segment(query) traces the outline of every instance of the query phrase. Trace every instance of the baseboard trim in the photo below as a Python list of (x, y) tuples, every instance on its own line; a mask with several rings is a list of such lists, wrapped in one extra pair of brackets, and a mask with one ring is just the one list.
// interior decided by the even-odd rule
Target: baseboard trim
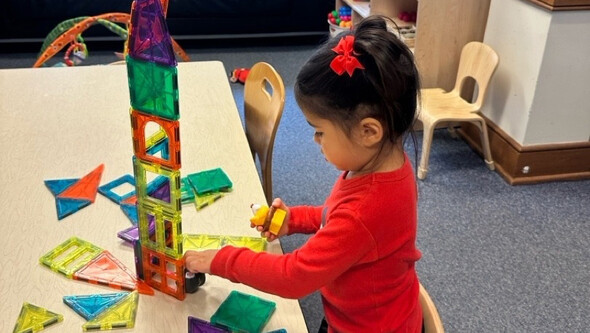
[[(498, 173), (511, 185), (516, 185), (556, 181), (590, 179), (590, 142), (578, 142), (522, 146), (491, 121), (484, 117), (487, 125), (492, 156)], [(469, 123), (462, 123), (458, 132), (461, 136), (473, 149), (482, 154), (480, 133), (477, 127)]]
[(590, 9), (590, 0), (528, 0), (532, 3), (542, 7), (551, 11), (561, 11), (582, 10), (586, 10)]

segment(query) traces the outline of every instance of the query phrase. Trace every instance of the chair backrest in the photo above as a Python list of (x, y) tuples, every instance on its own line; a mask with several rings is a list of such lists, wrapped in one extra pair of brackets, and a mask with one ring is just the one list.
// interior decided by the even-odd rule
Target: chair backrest
[(282, 114), (285, 102), (285, 90), (282, 78), (270, 64), (263, 62), (259, 62), (252, 67), (246, 79), (244, 89), (244, 103), (245, 131), (253, 158), (258, 157), (261, 169), (263, 189), (268, 203), (272, 202), (272, 157), (275, 138)]
[(444, 328), (441, 320), (435, 305), (424, 287), (420, 284), (419, 300), (422, 308), (423, 316), (423, 321), (424, 325), (423, 330), (424, 333), (444, 333)]
[(490, 80), (497, 67), (499, 60), (497, 53), (489, 46), (480, 42), (474, 41), (465, 45), (462, 50), (458, 70), (457, 77), (453, 91), (460, 94), (463, 82), (466, 78), (471, 77), (477, 82), (478, 93), (476, 99), (473, 103), (476, 109), (480, 109), (485, 97)]

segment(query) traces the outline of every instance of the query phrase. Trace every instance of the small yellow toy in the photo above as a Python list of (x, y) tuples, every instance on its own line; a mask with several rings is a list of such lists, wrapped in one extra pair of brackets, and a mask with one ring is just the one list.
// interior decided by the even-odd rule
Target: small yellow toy
[(268, 231), (277, 236), (286, 216), (286, 211), (271, 206), (270, 209), (267, 205), (252, 204), (251, 208), (254, 215), (250, 220), (254, 225), (259, 226), (263, 226), (263, 231)]

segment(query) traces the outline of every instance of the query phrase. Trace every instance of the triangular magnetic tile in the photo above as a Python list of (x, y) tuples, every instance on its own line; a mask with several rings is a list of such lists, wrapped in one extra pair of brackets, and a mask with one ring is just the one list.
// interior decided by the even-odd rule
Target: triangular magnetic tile
[(13, 333), (37, 332), (52, 324), (63, 321), (63, 315), (55, 313), (29, 303), (24, 302), (22, 308), (14, 328)]
[(136, 289), (136, 279), (134, 274), (109, 252), (105, 250), (86, 265), (73, 274), (73, 279), (87, 281), (91, 283), (99, 284), (109, 286), (117, 289), (134, 290)]
[(80, 180), (81, 179), (59, 179), (57, 180), (45, 180), (44, 182), (47, 187), (52, 193), (55, 197), (56, 196), (58, 195), (73, 184)]
[(137, 196), (135, 195), (133, 195), (121, 201), (120, 205), (124, 204), (135, 205), (137, 202)]
[(155, 293), (153, 288), (145, 282), (142, 280), (137, 279), (137, 291), (142, 294), (149, 295), (154, 295)]
[(70, 215), (87, 206), (91, 204), (91, 201), (82, 199), (74, 199), (55, 197), (58, 219), (59, 221), (65, 217)]
[(169, 32), (167, 27), (164, 13), (161, 5), (160, 0), (136, 0), (131, 12), (131, 32), (128, 45), (129, 49), (129, 55), (135, 59), (148, 61), (172, 67), (177, 65)]
[(92, 320), (83, 325), (82, 327), (84, 331), (95, 330), (108, 330), (118, 328), (132, 328), (134, 327), (138, 304), (138, 292), (135, 291), (130, 293), (116, 304), (102, 313)]
[(94, 202), (95, 200), (103, 170), (104, 170), (104, 164), (102, 164), (82, 178), (77, 182), (61, 193), (58, 197), (62, 198), (81, 199), (85, 199)]
[(91, 320), (129, 294), (128, 292), (122, 292), (118, 293), (102, 294), (80, 295), (63, 296), (63, 302), (70, 307), (76, 312), (87, 320)]
[(195, 317), (189, 316), (188, 321), (189, 333), (226, 333), (231, 331), (225, 329), (220, 327), (215, 326), (212, 324), (204, 320)]

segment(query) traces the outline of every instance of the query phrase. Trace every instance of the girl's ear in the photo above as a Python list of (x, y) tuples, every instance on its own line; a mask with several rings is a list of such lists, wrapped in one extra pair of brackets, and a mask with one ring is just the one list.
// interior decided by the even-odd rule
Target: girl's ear
[(377, 144), (380, 144), (383, 138), (384, 130), (381, 122), (376, 119), (371, 117), (363, 118), (359, 124), (360, 136), (362, 144), (367, 147), (371, 147)]

